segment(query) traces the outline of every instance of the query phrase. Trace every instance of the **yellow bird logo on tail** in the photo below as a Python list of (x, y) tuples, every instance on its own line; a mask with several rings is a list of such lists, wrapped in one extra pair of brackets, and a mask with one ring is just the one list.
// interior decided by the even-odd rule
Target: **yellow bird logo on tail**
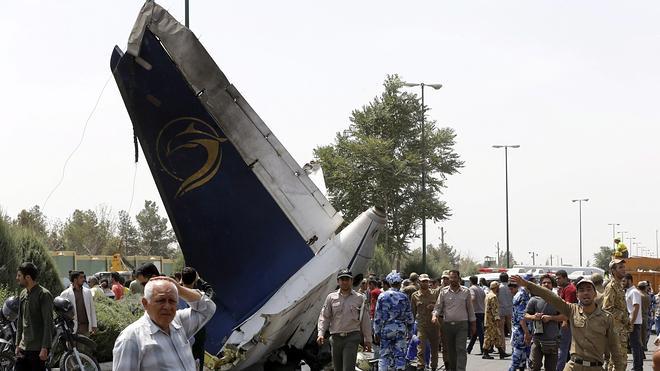
[(190, 191), (198, 188), (209, 182), (218, 172), (222, 158), (221, 142), (226, 142), (227, 138), (221, 138), (212, 126), (201, 120), (190, 117), (182, 117), (171, 121), (165, 125), (158, 135), (156, 146), (158, 157), (162, 170), (181, 183), (175, 195), (178, 198)]

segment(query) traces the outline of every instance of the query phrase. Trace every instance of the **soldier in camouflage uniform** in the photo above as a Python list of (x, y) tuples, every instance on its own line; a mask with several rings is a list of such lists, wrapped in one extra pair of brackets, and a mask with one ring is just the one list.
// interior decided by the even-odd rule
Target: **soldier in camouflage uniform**
[(439, 290), (433, 290), (429, 288), (429, 283), (430, 279), (426, 273), (419, 276), (420, 289), (412, 294), (412, 310), (417, 322), (417, 330), (419, 341), (417, 349), (417, 369), (423, 369), (425, 365), (425, 356), (426, 342), (430, 342), (431, 360), (431, 369), (436, 371), (438, 364), (438, 352), (440, 339), (439, 335), (440, 329), (439, 325), (431, 323), (432, 313), (439, 294)]
[[(504, 350), (502, 331), (499, 322), (501, 319), (499, 315), (499, 302), (497, 296), (500, 286), (499, 282), (493, 281), (490, 285), (490, 290), (486, 297), (485, 314), (484, 324), (485, 328), (484, 347), (484, 354), (481, 358), (488, 359), (494, 359), (489, 355), (496, 347), (499, 351), (501, 360), (508, 356)], [(506, 287), (502, 289), (507, 289)]]
[(379, 295), (376, 306), (373, 325), (376, 343), (380, 343), (380, 357), (378, 367), (379, 370), (405, 370), (406, 366), (405, 354), (407, 343), (410, 339), (412, 335), (412, 329), (414, 321), (410, 302), (407, 295), (399, 291), (402, 280), (399, 272), (393, 272), (387, 275), (386, 280), (390, 283), (391, 288)]
[(627, 360), (627, 345), (629, 333), (631, 331), (625, 298), (625, 293), (622, 286), (621, 281), (625, 274), (625, 260), (616, 258), (609, 263), (611, 278), (605, 288), (602, 299), (602, 308), (606, 311), (612, 314), (614, 325), (614, 330), (620, 342), (619, 352), (620, 354), (619, 361), (619, 365), (614, 364), (614, 357), (610, 357), (609, 362), (608, 370), (619, 369), (625, 369)]

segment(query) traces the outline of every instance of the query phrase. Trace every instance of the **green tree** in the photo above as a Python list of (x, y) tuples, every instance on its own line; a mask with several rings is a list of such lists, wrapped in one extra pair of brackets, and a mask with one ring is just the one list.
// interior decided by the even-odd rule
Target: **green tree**
[(120, 210), (118, 214), (119, 218), (117, 225), (117, 229), (118, 237), (120, 241), (121, 251), (122, 255), (139, 255), (140, 251), (140, 235), (129, 214), (125, 210)]
[(378, 242), (375, 247), (374, 256), (371, 260), (369, 264), (369, 272), (378, 276), (384, 276), (392, 271), (393, 265), (393, 258), (391, 254), (386, 251), (384, 245)]
[(159, 255), (168, 257), (172, 255), (173, 251), (168, 246), (175, 241), (174, 234), (168, 226), (168, 219), (158, 214), (158, 207), (154, 201), (146, 200), (143, 209), (137, 214), (136, 218), (140, 235), (140, 250), (143, 255)]
[(62, 236), (64, 244), (64, 248), (68, 250), (74, 250), (79, 254), (95, 255), (104, 254), (110, 254), (116, 252), (118, 245), (118, 241), (114, 234), (114, 224), (110, 218), (110, 213), (108, 209), (101, 207), (97, 211), (91, 210), (84, 211), (76, 209), (66, 222), (62, 229)]
[(18, 287), (15, 280), (16, 269), (20, 263), (17, 251), (16, 244), (11, 224), (5, 219), (0, 218), (0, 284), (6, 284), (9, 291), (15, 291)]
[(614, 254), (614, 249), (609, 246), (600, 246), (599, 251), (594, 254), (594, 266), (602, 269), (606, 272), (609, 272), (609, 264), (612, 259), (612, 255)]
[[(500, 266), (505, 267), (506, 265), (507, 260), (506, 255), (506, 249), (501, 249), (499, 255), (498, 261), (500, 265)], [(510, 250), (509, 252), (509, 258), (510, 266), (512, 267), (517, 264), (518, 264), (515, 259), (514, 260), (513, 254)]]
[(39, 283), (51, 291), (54, 295), (58, 295), (63, 289), (62, 284), (57, 273), (54, 262), (44, 243), (43, 236), (40, 235), (31, 228), (23, 227), (15, 224), (13, 225), (4, 220), (0, 219), (0, 285), (5, 285), (6, 292), (15, 293), (20, 290), (15, 280), (17, 268), (22, 262), (31, 261), (39, 268), (40, 273), (38, 279)]
[(45, 244), (43, 236), (31, 229), (19, 227), (13, 230), (15, 241), (15, 246), (18, 257), (18, 262), (24, 262), (29, 261), (34, 263), (39, 269), (38, 283), (45, 287), (55, 296), (59, 295), (64, 289), (53, 259), (48, 249)]
[[(455, 132), (449, 128), (438, 128), (435, 120), (427, 120), (425, 124), (425, 135), (422, 139), (421, 117), (422, 107), (416, 94), (401, 91), (402, 82), (397, 75), (386, 77), (383, 93), (366, 106), (352, 112), (348, 130), (337, 134), (334, 144), (315, 148), (315, 156), (323, 167), (330, 196), (335, 207), (342, 211), (348, 220), (352, 220), (370, 205), (379, 205), (386, 208), (388, 223), (386, 231), (380, 237), (385, 247), (385, 251), (394, 256), (398, 269), (402, 258), (407, 254), (409, 241), (417, 236), (422, 216), (435, 221), (446, 219), (450, 214), (449, 207), (439, 198), (447, 175), (456, 173), (464, 164), (454, 150)], [(422, 168), (427, 175), (425, 190), (420, 187)]]
[(19, 226), (34, 230), (38, 234), (42, 236), (47, 236), (47, 219), (37, 204), (30, 209), (28, 210), (23, 209), (16, 217), (15, 222)]
[(461, 273), (462, 276), (467, 276), (474, 275), (478, 274), (478, 270), (480, 266), (477, 261), (475, 261), (472, 257), (468, 256), (464, 256), (459, 259), (458, 269)]

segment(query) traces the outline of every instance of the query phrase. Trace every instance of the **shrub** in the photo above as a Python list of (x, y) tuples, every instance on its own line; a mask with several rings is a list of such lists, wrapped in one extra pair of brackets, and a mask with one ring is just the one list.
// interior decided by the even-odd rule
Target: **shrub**
[[(39, 269), (38, 283), (48, 289), (54, 297), (59, 295), (64, 289), (56, 269), (55, 264), (43, 240), (32, 230), (21, 227), (12, 227), (12, 233), (14, 238), (16, 253), (18, 257), (18, 262), (30, 261), (34, 263)], [(13, 269), (15, 274), (16, 268)]]
[(112, 361), (112, 352), (116, 338), (117, 338), (122, 330), (142, 316), (143, 312), (142, 306), (140, 301), (141, 295), (129, 295), (118, 301), (104, 297), (95, 297), (95, 301), (98, 325), (98, 331), (92, 338), (97, 344), (95, 356), (99, 362)]
[(18, 294), (19, 293), (15, 290), (10, 289), (7, 285), (1, 283), (0, 288), (0, 307), (1, 307), (5, 300), (9, 297)]
[(33, 231), (23, 227), (12, 225), (0, 217), (0, 282), (6, 284), (8, 289), (13, 291), (16, 290), (20, 291), (15, 279), (17, 267), (24, 261), (33, 261), (40, 271), (38, 282), (45, 287), (55, 296), (59, 295), (63, 289), (53, 260), (49, 253), (43, 240)]
[(9, 289), (14, 290), (19, 288), (15, 280), (16, 269), (20, 263), (18, 259), (14, 236), (12, 232), (13, 228), (4, 220), (0, 218), (0, 281)]

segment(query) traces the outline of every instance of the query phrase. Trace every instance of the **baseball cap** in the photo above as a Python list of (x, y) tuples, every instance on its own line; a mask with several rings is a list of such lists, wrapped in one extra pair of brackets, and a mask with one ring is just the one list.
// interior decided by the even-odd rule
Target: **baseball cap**
[(449, 278), (449, 270), (446, 270), (442, 272), (442, 277), (440, 278)]
[(337, 279), (345, 277), (351, 278), (353, 277), (352, 272), (347, 269), (343, 269), (339, 271), (337, 275)]
[(421, 274), (418, 279), (420, 281), (429, 281), (430, 279), (431, 278), (427, 275), (429, 274)]
[(587, 283), (591, 285), (594, 289), (594, 292), (596, 289), (595, 284), (589, 279), (582, 279), (577, 283), (576, 288), (580, 288), (578, 287), (582, 285), (582, 284)]

